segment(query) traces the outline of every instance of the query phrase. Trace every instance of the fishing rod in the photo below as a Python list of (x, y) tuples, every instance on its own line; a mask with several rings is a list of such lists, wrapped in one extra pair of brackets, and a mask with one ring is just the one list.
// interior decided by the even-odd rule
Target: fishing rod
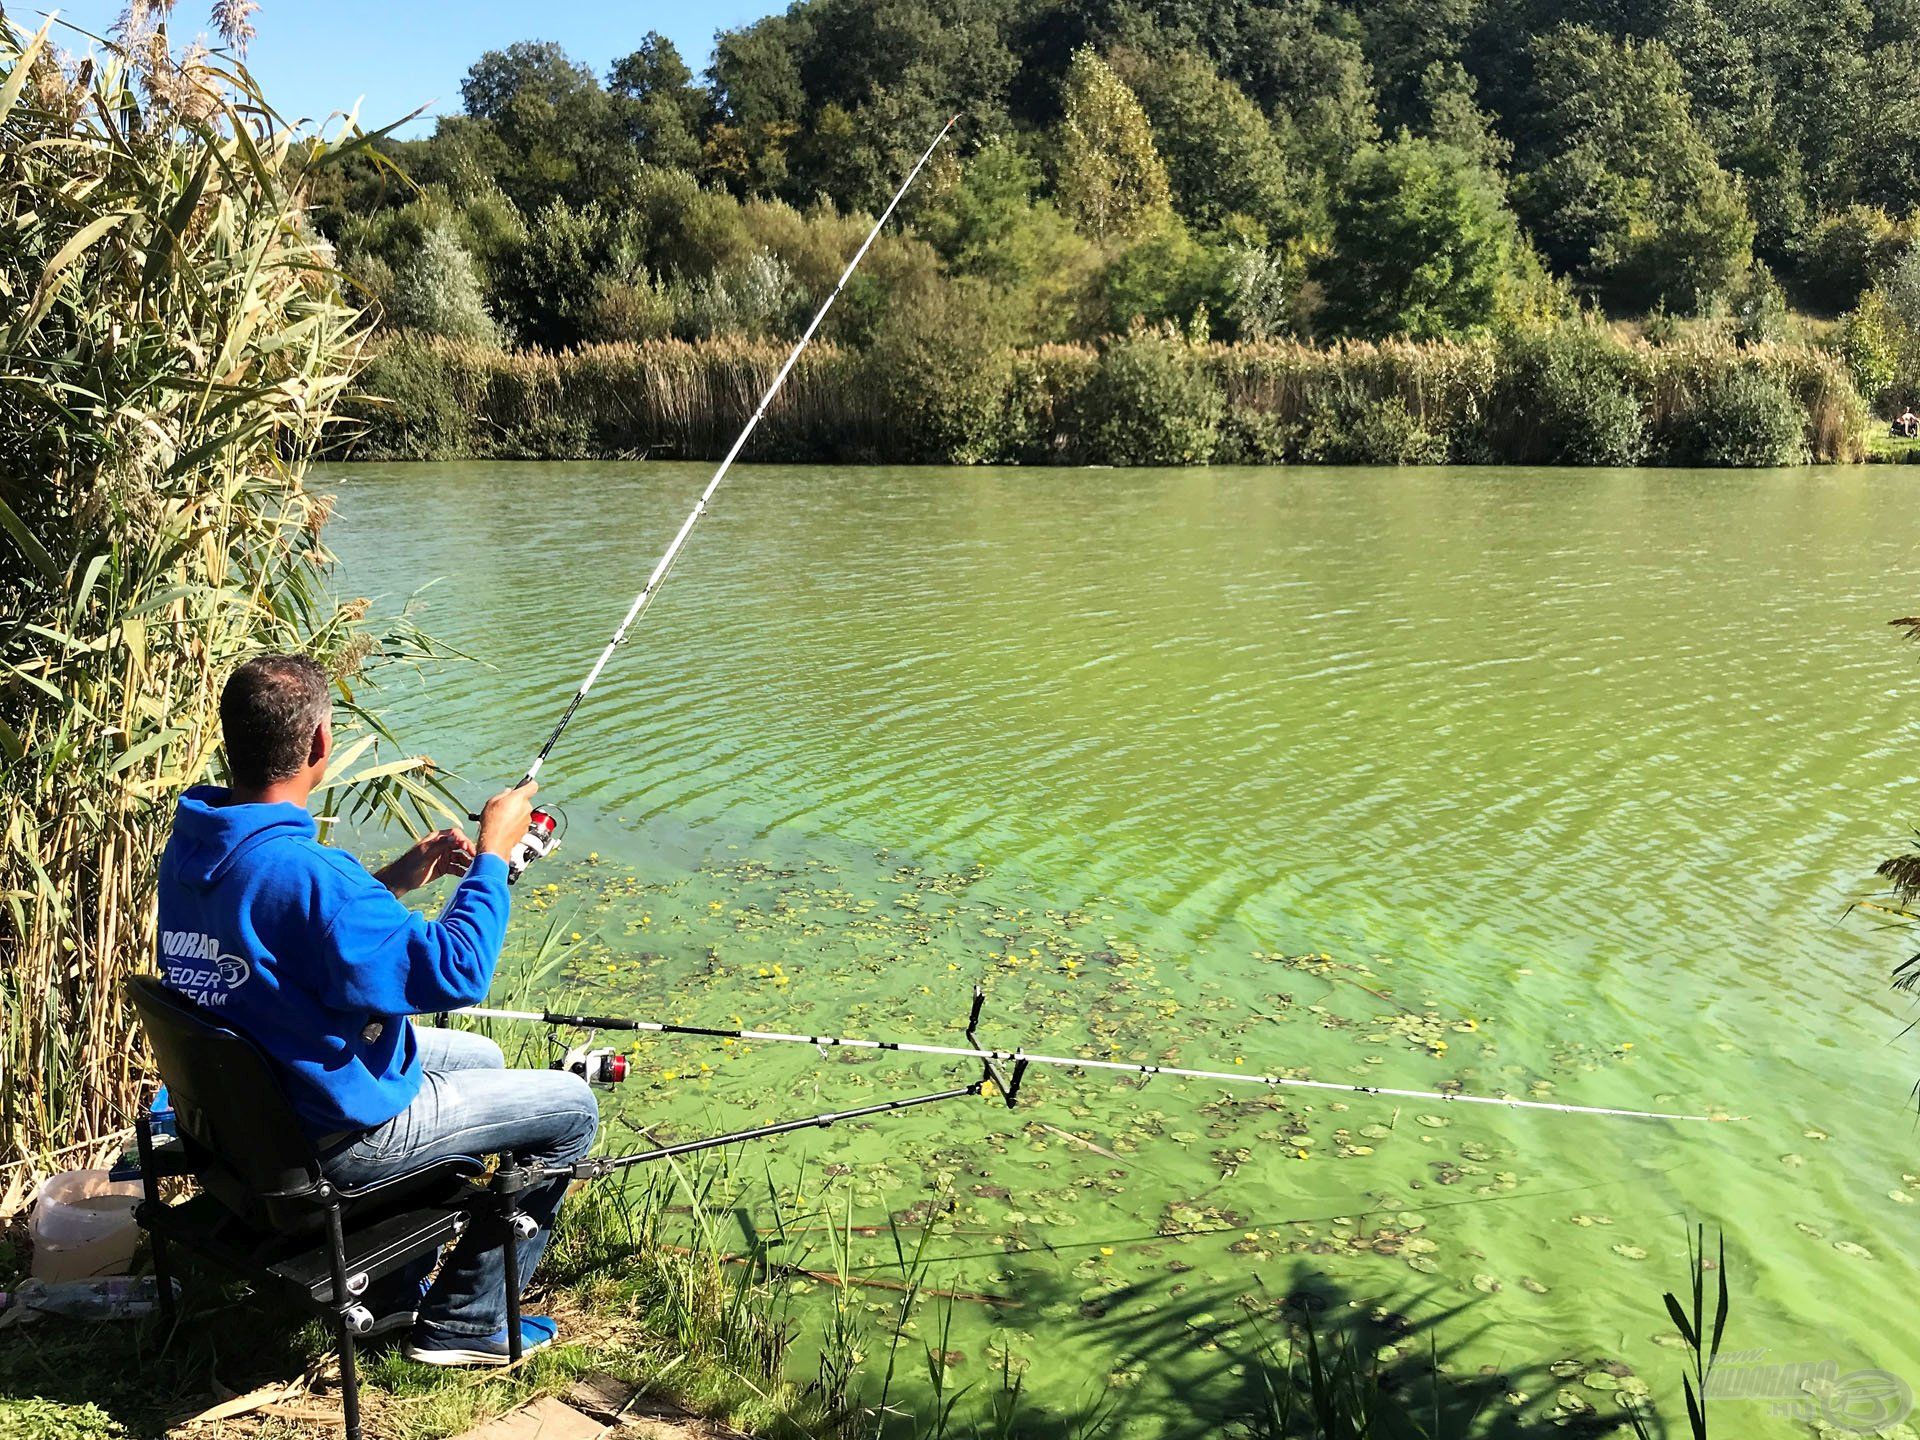
[(1011, 1109), (1028, 1066), (1090, 1069), (1231, 1083), (1367, 1095), (1449, 1104), (1469, 1104), (1577, 1115), (1652, 1120), (1722, 1122), (1731, 1116), (1648, 1111), (1496, 1096), (1418, 1090), (1274, 1075), (1039, 1054), (1020, 1049), (1008, 1051), (980, 1045), (974, 1035), (985, 993), (976, 986), (964, 1046), (713, 1027), (557, 1012), (470, 1007), (453, 1013), (476, 1017), (587, 1029), (638, 1032), (766, 1043), (801, 1044), (821, 1049), (846, 1048), (979, 1060), (987, 1065), (1008, 1064), (1014, 1067), (1009, 1078), (990, 1071), (989, 1076)]
[[(560, 718), (515, 788), (534, 781), (600, 675), (658, 592), (687, 541), (735, 461), (861, 261), (926, 164), (960, 118), (957, 113), (949, 118), (901, 183), (786, 358), (621, 621), (572, 696)], [(536, 810), (529, 835), (509, 862), (510, 879), (516, 879), (533, 860), (549, 854), (557, 847), (554, 816), (548, 810)]]

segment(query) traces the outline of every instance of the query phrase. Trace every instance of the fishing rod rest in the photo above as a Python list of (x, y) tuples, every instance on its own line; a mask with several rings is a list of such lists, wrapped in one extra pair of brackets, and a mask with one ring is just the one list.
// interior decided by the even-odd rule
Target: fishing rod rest
[[(515, 1235), (527, 1217), (519, 1212), (516, 1197), (522, 1192), (557, 1179), (584, 1181), (604, 1178), (616, 1172), (658, 1160), (813, 1128), (826, 1128), (842, 1121), (889, 1113), (948, 1100), (982, 1095), (990, 1084), (1009, 1109), (1013, 1109), (1030, 1062), (1017, 1055), (1010, 1075), (1002, 1072), (991, 1056), (982, 1056), (982, 1077), (965, 1085), (846, 1110), (822, 1112), (794, 1119), (663, 1146), (629, 1155), (592, 1157), (564, 1166), (503, 1164), (494, 1174), (488, 1188), (501, 1199), (503, 1219)], [(558, 1016), (548, 1011), (547, 1022), (607, 1028), (633, 1028), (631, 1022), (583, 1016)], [(982, 987), (975, 985), (966, 1027), (969, 1046), (984, 1051), (974, 1034), (986, 999)]]
[[(1029, 1063), (1025, 1057), (1016, 1056), (1010, 1077), (1003, 1076), (991, 1055), (983, 1055), (982, 1060), (985, 1081), (991, 1083), (1009, 1110), (1013, 1109)], [(978, 1041), (975, 1032), (985, 1000), (984, 988), (977, 982), (973, 989), (970, 1013), (965, 1029), (965, 1035), (970, 1048), (983, 1052), (991, 1049)]]

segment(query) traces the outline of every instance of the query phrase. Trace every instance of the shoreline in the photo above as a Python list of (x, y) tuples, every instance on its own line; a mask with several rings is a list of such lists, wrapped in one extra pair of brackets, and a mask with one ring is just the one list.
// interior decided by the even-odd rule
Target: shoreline
[[(1097, 345), (856, 351), (820, 344), (806, 353), (755, 435), (754, 462), (1161, 466), (1313, 464), (1476, 464), (1762, 468), (1869, 460), (1876, 424), (1840, 360), (1817, 346), (1626, 342), (1593, 327), (1572, 326), (1468, 341), (1216, 344), (1141, 332)], [(718, 460), (786, 353), (772, 340), (606, 344), (548, 354), (400, 336), (374, 350), (325, 458), (336, 460)]]

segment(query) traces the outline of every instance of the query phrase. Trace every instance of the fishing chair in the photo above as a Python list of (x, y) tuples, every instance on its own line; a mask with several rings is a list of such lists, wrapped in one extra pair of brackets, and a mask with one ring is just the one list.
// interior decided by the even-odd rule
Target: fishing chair
[[(509, 1335), (517, 1339), (520, 1321), (517, 1247), (507, 1239), (532, 1234), (534, 1221), (518, 1210), (514, 1192), (485, 1184), (484, 1166), (478, 1157), (455, 1157), (354, 1189), (328, 1181), (263, 1052), (208, 1010), (146, 975), (129, 979), (128, 992), (168, 1089), (175, 1115), (175, 1135), (155, 1135), (151, 1116), (141, 1116), (136, 1133), (145, 1196), (135, 1215), (149, 1235), (162, 1318), (175, 1318), (168, 1248), (175, 1244), (245, 1278), (287, 1295), (330, 1325), (339, 1345), (344, 1427), (348, 1440), (362, 1440), (355, 1342), (375, 1320), (361, 1300), (372, 1283), (463, 1235), (474, 1222), (491, 1227), (504, 1247)], [(198, 1194), (178, 1204), (162, 1202), (161, 1180), (183, 1176), (197, 1182)]]

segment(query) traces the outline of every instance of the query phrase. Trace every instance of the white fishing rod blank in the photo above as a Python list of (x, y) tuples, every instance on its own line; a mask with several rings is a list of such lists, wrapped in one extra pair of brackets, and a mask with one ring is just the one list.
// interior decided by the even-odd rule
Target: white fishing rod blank
[(1023, 1068), (1028, 1065), (1113, 1071), (1150, 1077), (1165, 1076), (1238, 1084), (1379, 1096), (1444, 1104), (1471, 1104), (1509, 1109), (1649, 1120), (1722, 1122), (1731, 1116), (1661, 1112), (1471, 1094), (1419, 1090), (1236, 1071), (1222, 1071), (1122, 1061), (1046, 1055), (1020, 1049), (1011, 1051), (975, 1046), (954, 1046), (630, 1020), (552, 1012), (470, 1007), (453, 1013), (475, 1017), (594, 1029), (607, 1029), (780, 1044), (803, 1044), (825, 1050), (831, 1048), (861, 1049), (1008, 1063)]
[(787, 357), (658, 562), (620, 624), (573, 695), (559, 721), (534, 758), (520, 784), (534, 780), (579, 707), (611, 659), (652, 600), (728, 472), (840, 294), (904, 196), (960, 116), (950, 117), (898, 188)]

